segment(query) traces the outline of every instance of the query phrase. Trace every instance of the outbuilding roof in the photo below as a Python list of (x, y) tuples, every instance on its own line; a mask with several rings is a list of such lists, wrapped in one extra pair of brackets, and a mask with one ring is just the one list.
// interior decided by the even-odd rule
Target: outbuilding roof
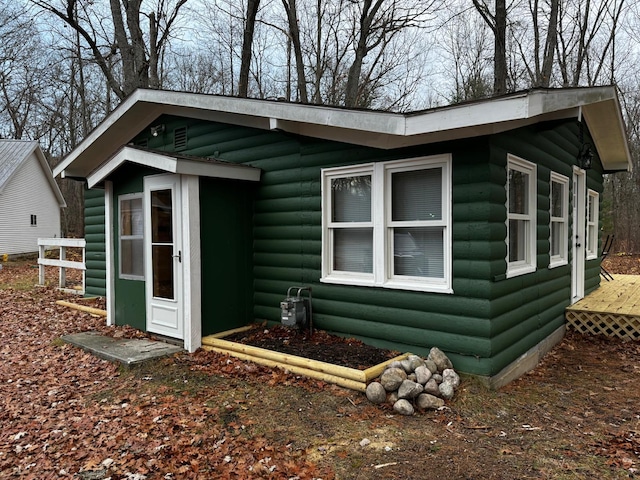
[(54, 169), (54, 175), (85, 178), (161, 115), (171, 115), (215, 121), (269, 130), (278, 130), (312, 137), (386, 149), (390, 149), (473, 137), (506, 131), (544, 121), (575, 118), (586, 122), (605, 170), (609, 172), (631, 169), (631, 159), (621, 110), (615, 86), (561, 89), (535, 89), (492, 98), (410, 113), (394, 113), (379, 111), (353, 109), (172, 91), (138, 89), (129, 96)]
[(11, 179), (18, 171), (23, 164), (34, 154), (40, 164), (55, 196), (59, 203), (60, 207), (65, 207), (66, 203), (58, 186), (54, 179), (52, 172), (37, 141), (18, 140), (8, 139), (0, 139), (0, 195)]

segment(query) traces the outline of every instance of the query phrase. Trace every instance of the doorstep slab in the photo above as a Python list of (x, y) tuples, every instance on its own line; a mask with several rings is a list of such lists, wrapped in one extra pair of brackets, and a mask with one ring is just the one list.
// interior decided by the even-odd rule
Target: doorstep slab
[(108, 361), (116, 362), (129, 366), (143, 362), (167, 356), (184, 351), (181, 347), (163, 342), (144, 339), (136, 339), (114, 338), (102, 335), (96, 332), (89, 331), (68, 335), (61, 337), (63, 341), (78, 347)]

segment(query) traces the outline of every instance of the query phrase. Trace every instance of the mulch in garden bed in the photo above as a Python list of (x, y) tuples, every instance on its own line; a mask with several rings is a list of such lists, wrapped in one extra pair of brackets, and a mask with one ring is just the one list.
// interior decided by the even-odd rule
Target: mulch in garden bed
[(232, 334), (222, 339), (283, 353), (356, 369), (363, 370), (379, 364), (400, 355), (400, 352), (374, 347), (354, 338), (346, 338), (330, 334), (321, 330), (314, 330), (312, 334), (307, 330), (301, 330), (280, 325), (274, 325), (268, 326), (261, 324), (247, 331)]

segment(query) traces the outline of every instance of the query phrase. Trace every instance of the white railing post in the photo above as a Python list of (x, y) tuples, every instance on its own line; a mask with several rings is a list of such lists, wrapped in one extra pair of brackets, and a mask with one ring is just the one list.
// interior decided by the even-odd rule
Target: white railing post
[[(44, 285), (45, 283), (45, 266), (38, 261), (39, 267), (39, 285)], [(39, 243), (38, 241), (39, 251), (39, 256), (38, 260), (40, 260), (40, 258), (45, 258), (45, 245)]]
[[(65, 288), (66, 286), (66, 271), (64, 266), (60, 266), (59, 271), (59, 288)], [(64, 245), (60, 245), (60, 255), (59, 257), (61, 261), (67, 260), (66, 259), (66, 248)]]

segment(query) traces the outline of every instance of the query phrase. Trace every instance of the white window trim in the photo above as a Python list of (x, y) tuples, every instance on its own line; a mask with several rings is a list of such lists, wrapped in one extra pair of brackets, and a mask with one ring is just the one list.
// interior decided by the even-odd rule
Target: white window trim
[[(118, 233), (117, 231), (118, 239), (119, 266), (118, 272), (119, 278), (129, 280), (144, 280), (145, 278), (144, 273), (142, 275), (122, 274), (122, 240), (133, 240), (137, 239), (144, 240), (144, 235), (131, 235), (125, 236), (121, 235), (121, 231), (122, 227), (121, 222), (122, 202), (135, 199), (141, 199), (143, 203), (142, 208), (142, 212), (144, 212), (144, 199), (143, 193), (134, 193), (130, 194), (118, 195)], [(143, 257), (143, 271), (144, 272), (144, 254)]]
[[(588, 189), (587, 194), (587, 209), (586, 226), (587, 230), (586, 235), (587, 239), (586, 252), (586, 260), (592, 260), (598, 258), (598, 236), (599, 228), (598, 230), (599, 222), (599, 193), (591, 189)], [(594, 210), (593, 220), (590, 221), (591, 214), (590, 209), (593, 204), (595, 206)]]
[[(451, 154), (414, 158), (403, 160), (365, 164), (354, 166), (322, 169), (322, 272), (321, 282), (338, 284), (381, 287), (385, 288), (442, 293), (453, 293), (452, 284), (452, 220), (451, 195), (452, 187)], [(390, 173), (420, 169), (422, 168), (442, 168), (442, 220), (427, 222), (431, 226), (442, 226), (444, 230), (443, 240), (444, 256), (444, 278), (394, 277), (391, 273), (392, 262), (390, 212), (391, 206)], [(371, 185), (372, 209), (371, 222), (354, 222), (350, 228), (373, 228), (373, 274), (332, 271), (333, 250), (332, 231), (335, 225), (331, 223), (329, 216), (331, 211), (331, 180), (355, 175), (372, 175)]]
[[(506, 242), (507, 252), (506, 258), (507, 266), (506, 277), (510, 278), (536, 271), (536, 264), (537, 252), (536, 247), (537, 219), (537, 205), (536, 201), (537, 189), (537, 166), (533, 163), (527, 161), (509, 153), (507, 161), (507, 181), (505, 187), (507, 191), (507, 198), (506, 202), (507, 218), (506, 222), (507, 232)], [(528, 214), (509, 214), (509, 201), (508, 172), (510, 169), (519, 171), (529, 175), (528, 202)], [(530, 223), (529, 234), (525, 248), (525, 260), (513, 262), (509, 262), (509, 238), (509, 220), (528, 220)]]
[[(569, 178), (551, 171), (550, 186), (550, 234), (549, 238), (550, 242), (550, 259), (549, 268), (553, 268), (569, 264), (568, 263), (568, 229), (569, 189)], [(563, 217), (553, 217), (551, 209), (552, 195), (552, 185), (554, 182), (563, 185), (562, 205)], [(561, 251), (560, 255), (551, 256), (551, 252), (553, 223), (560, 223), (565, 227), (563, 228)]]

